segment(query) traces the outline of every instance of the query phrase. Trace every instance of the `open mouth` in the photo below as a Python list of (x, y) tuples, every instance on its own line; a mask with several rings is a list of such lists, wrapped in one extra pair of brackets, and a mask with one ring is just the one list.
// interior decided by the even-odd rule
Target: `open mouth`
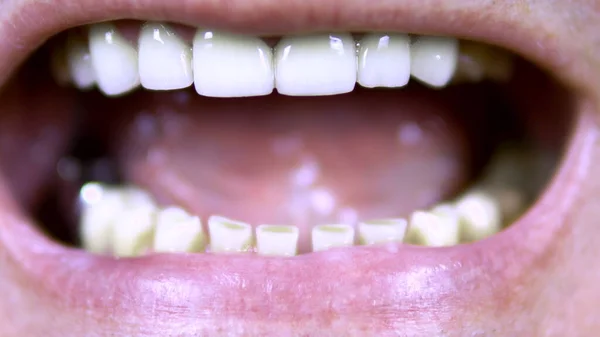
[[(167, 9), (164, 4), (117, 2), (74, 9), (61, 3), (44, 23), (21, 29), (18, 39), (24, 47), (7, 55), (1, 67), (3, 88), (0, 146), (3, 188), (1, 193), (0, 260), (14, 276), (1, 285), (12, 290), (8, 303), (25, 303), (23, 313), (43, 303), (71, 321), (38, 317), (14, 327), (40, 326), (33, 335), (55, 330), (62, 336), (105, 335), (411, 335), (448, 336), (480, 333), (492, 335), (504, 327), (479, 320), (480, 311), (492, 315), (521, 305), (508, 299), (530, 280), (526, 272), (545, 265), (565, 228), (565, 213), (573, 205), (592, 140), (590, 105), (584, 98), (588, 80), (583, 67), (571, 65), (570, 53), (552, 52), (560, 45), (537, 30), (514, 24), (505, 12), (476, 8), (427, 10), (404, 3), (386, 17), (382, 6), (366, 10), (353, 2), (343, 9), (323, 4), (306, 4), (266, 5), (261, 13), (242, 5), (178, 3)], [(43, 7), (22, 7), (32, 17), (43, 17)]]

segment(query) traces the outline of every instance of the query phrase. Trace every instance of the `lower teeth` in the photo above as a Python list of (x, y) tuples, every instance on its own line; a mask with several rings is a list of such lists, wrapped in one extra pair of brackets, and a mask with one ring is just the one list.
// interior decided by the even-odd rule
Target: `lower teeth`
[[(298, 227), (290, 225), (260, 225), (255, 228), (250, 224), (220, 216), (208, 217), (206, 236), (200, 218), (177, 207), (160, 208), (149, 194), (140, 189), (132, 187), (112, 187), (97, 183), (88, 183), (81, 189), (80, 198), (83, 207), (80, 222), (80, 233), (84, 248), (90, 252), (125, 257), (144, 255), (151, 252), (178, 253), (253, 253), (265, 256), (293, 256), (297, 254), (300, 232)], [(356, 245), (377, 245), (389, 243), (405, 243), (436, 247), (476, 241), (494, 235), (522, 212), (528, 199), (524, 190), (511, 181), (512, 175), (501, 174), (494, 168), (502, 165), (495, 163), (477, 186), (452, 201), (443, 203), (426, 210), (416, 210), (408, 218), (388, 218), (361, 222), (356, 226), (349, 224), (317, 224), (311, 231), (312, 252)], [(508, 156), (502, 160), (519, 160), (514, 156)]]

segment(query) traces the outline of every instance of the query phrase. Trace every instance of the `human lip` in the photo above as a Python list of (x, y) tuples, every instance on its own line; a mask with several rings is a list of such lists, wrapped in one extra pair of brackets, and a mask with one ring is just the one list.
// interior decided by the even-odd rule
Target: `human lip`
[[(581, 183), (580, 171), (584, 170), (594, 136), (589, 118), (582, 118), (570, 157), (548, 194), (529, 214), (507, 231), (493, 238), (472, 245), (442, 249), (423, 249), (392, 246), (356, 249), (299, 257), (291, 260), (259, 259), (247, 256), (221, 257), (164, 255), (119, 261), (90, 256), (82, 252), (65, 249), (47, 241), (12, 214), (5, 218), (0, 233), (8, 266), (33, 282), (20, 294), (35, 293), (40, 302), (52, 307), (63, 306), (72, 312), (93, 311), (90, 325), (105, 324), (112, 330), (118, 323), (147, 335), (166, 333), (162, 328), (181, 333), (217, 334), (225, 329), (234, 329), (250, 335), (286, 335), (304, 331), (308, 334), (318, 329), (348, 334), (370, 331), (384, 335), (399, 330), (440, 332), (466, 321), (477, 322), (474, 307), (490, 313), (501, 297), (516, 291), (515, 285), (527, 282), (525, 272), (544, 263), (543, 254), (552, 249), (566, 222), (558, 221), (541, 224), (539, 219), (553, 218), (563, 220)], [(53, 3), (58, 9), (43, 25), (17, 26), (0, 25), (0, 33), (12, 33), (6, 45), (21, 41), (23, 49), (1, 48), (0, 59), (20, 61), (47, 36), (71, 26), (93, 21), (120, 17), (168, 20), (191, 24), (202, 24), (273, 34), (285, 32), (328, 29), (361, 30), (383, 29), (425, 33), (442, 33), (494, 42), (520, 52), (555, 71), (558, 77), (585, 90), (596, 82), (585, 62), (576, 62), (578, 48), (565, 38), (545, 38), (552, 27), (536, 26), (534, 17), (527, 26), (510, 21), (511, 8), (493, 9), (474, 2), (455, 4), (432, 2), (425, 5), (407, 2), (390, 5), (371, 5), (366, 2), (333, 1), (324, 6), (318, 2), (288, 2), (277, 5), (287, 10), (276, 10), (271, 1), (230, 3), (183, 2), (167, 5), (158, 1), (136, 2), (117, 1), (101, 5), (89, 1), (75, 7), (66, 1)], [(23, 17), (40, 17), (42, 9), (21, 5)], [(0, 73), (9, 74), (12, 62), (1, 62)], [(100, 276), (108, 280), (99, 287), (96, 281)], [(534, 47), (528, 41), (541, 41)], [(458, 324), (453, 316), (462, 316)], [(9, 288), (16, 285), (8, 281)], [(490, 298), (499, 299), (492, 304)]]

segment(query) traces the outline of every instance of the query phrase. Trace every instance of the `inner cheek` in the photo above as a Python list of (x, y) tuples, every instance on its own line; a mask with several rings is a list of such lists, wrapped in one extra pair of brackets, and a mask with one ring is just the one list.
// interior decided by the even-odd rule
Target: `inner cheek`
[(166, 95), (146, 106), (131, 107), (131, 113), (119, 126), (120, 136), (113, 138), (118, 148), (118, 157), (126, 179), (150, 190), (162, 204), (180, 205), (203, 217), (219, 214), (255, 223), (293, 224), (302, 227), (319, 222), (348, 222), (392, 216), (405, 216), (415, 209), (423, 208), (441, 200), (463, 187), (470, 174), (470, 152), (467, 148), (467, 133), (455, 113), (424, 101), (422, 97), (406, 95), (396, 100), (393, 96), (371, 94), (303, 99), (272, 96), (260, 99), (221, 100), (198, 98), (186, 103), (174, 104)]

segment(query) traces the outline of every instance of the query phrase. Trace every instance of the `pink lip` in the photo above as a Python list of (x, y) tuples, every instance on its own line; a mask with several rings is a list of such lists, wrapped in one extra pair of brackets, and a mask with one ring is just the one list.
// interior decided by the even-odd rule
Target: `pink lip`
[[(397, 331), (418, 331), (427, 335), (436, 335), (460, 326), (477, 326), (480, 317), (518, 311), (525, 301), (535, 301), (536, 294), (516, 296), (525, 284), (545, 281), (528, 277), (528, 272), (549, 263), (562, 234), (569, 230), (567, 212), (576, 202), (576, 195), (582, 185), (597, 134), (594, 128), (591, 104), (581, 101), (579, 119), (564, 163), (545, 194), (529, 212), (507, 230), (489, 239), (472, 244), (448, 248), (419, 248), (397, 245), (381, 247), (344, 249), (286, 259), (239, 255), (159, 255), (123, 260), (93, 256), (82, 251), (63, 247), (43, 236), (24, 215), (17, 213), (7, 191), (0, 191), (0, 288), (7, 289), (5, 302), (19, 304), (20, 313), (31, 312), (30, 321), (48, 331), (69, 331), (74, 336), (87, 335), (86, 327), (102, 326), (104, 331), (97, 334), (152, 335), (216, 335), (231, 332), (241, 335), (273, 336), (310, 335), (317, 331), (336, 336), (363, 335), (393, 336)], [(103, 19), (130, 18), (158, 19), (275, 34), (282, 32), (333, 29), (360, 31), (375, 29), (427, 33), (441, 33), (494, 42), (520, 52), (550, 69), (566, 82), (593, 88), (595, 79), (585, 63), (573, 62), (575, 53), (559, 52), (577, 44), (548, 38), (541, 17), (531, 16), (532, 29), (513, 22), (505, 9), (484, 6), (483, 2), (457, 1), (451, 9), (443, 0), (429, 1), (427, 7), (415, 1), (399, 1), (391, 5), (381, 2), (370, 5), (360, 1), (289, 0), (272, 7), (274, 0), (192, 1), (169, 2), (154, 0), (97, 2), (93, 0), (83, 0), (74, 5), (66, 0), (49, 2), (14, 2), (14, 6), (24, 6), (17, 17), (0, 20), (0, 35), (9, 37), (0, 43), (0, 85), (5, 82), (18, 64), (49, 36), (69, 27)], [(57, 317), (35, 316), (37, 307), (56, 309)]]

